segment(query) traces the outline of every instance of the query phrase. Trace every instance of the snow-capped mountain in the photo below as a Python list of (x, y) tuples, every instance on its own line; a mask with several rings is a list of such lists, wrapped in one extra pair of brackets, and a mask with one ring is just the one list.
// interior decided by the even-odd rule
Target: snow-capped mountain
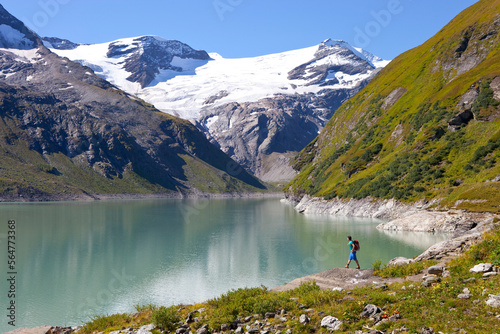
[[(94, 45), (76, 44), (54, 38), (44, 39), (45, 45), (59, 55), (89, 67), (98, 75), (120, 88), (152, 104), (161, 111), (192, 121), (204, 132), (206, 136), (249, 170), (266, 181), (285, 181), (291, 178), (295, 173), (288, 163), (290, 156), (299, 151), (313, 139), (340, 105), (357, 92), (388, 62), (364, 50), (353, 47), (343, 41), (329, 39), (316, 46), (287, 52), (250, 58), (227, 59), (217, 54), (193, 49), (182, 42), (166, 40), (155, 36), (143, 36)], [(278, 153), (281, 163), (267, 157)]]
[[(119, 194), (181, 193), (259, 191), (266, 188), (261, 182), (246, 172), (218, 148), (210, 143), (196, 127), (184, 120), (162, 113), (96, 75), (87, 67), (59, 56), (47, 49), (41, 39), (0, 5), (0, 148), (0, 179), (0, 200), (8, 200), (89, 198), (93, 196)], [(59, 47), (74, 48), (70, 41), (53, 40)], [(185, 52), (176, 48), (175, 52)]]

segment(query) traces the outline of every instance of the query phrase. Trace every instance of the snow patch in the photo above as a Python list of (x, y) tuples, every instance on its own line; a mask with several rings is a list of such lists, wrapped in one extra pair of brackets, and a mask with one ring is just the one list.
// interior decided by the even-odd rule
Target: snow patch
[(5, 24), (0, 24), (0, 47), (6, 48), (23, 49), (29, 49), (34, 47), (34, 43), (28, 39), (27, 39), (25, 34), (15, 29), (10, 26)]
[(208, 129), (210, 129), (213, 124), (219, 119), (219, 116), (215, 116), (208, 118), (205, 122), (205, 127)]

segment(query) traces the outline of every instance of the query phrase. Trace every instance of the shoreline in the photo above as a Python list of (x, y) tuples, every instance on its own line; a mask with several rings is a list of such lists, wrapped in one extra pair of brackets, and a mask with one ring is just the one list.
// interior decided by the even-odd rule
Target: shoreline
[[(427, 233), (450, 233), (449, 238), (429, 247), (420, 254), (411, 259), (396, 257), (388, 263), (406, 263), (433, 259), (439, 261), (443, 265), (467, 251), (471, 246), (482, 241), (484, 234), (492, 228), (496, 222), (500, 221), (500, 214), (469, 212), (458, 210), (435, 211), (429, 209), (435, 202), (420, 202), (409, 204), (393, 200), (382, 200), (371, 198), (359, 200), (352, 199), (344, 200), (337, 199), (331, 201), (305, 196), (300, 199), (287, 196), (281, 203), (292, 205), (297, 211), (306, 215), (319, 215), (376, 218), (386, 218), (390, 221), (378, 225), (377, 229), (392, 231), (397, 231)], [(401, 279), (383, 279), (373, 275), (373, 269), (364, 269), (360, 270), (340, 268), (333, 268), (323, 272), (297, 278), (285, 284), (271, 289), (271, 291), (284, 291), (296, 288), (302, 283), (315, 280), (322, 289), (333, 289), (340, 288), (344, 290), (349, 290), (355, 287), (370, 285), (390, 284)], [(407, 280), (420, 281), (423, 275), (409, 276)]]
[(177, 193), (140, 194), (94, 194), (46, 195), (28, 197), (20, 196), (8, 196), (0, 197), (0, 204), (17, 203), (35, 203), (58, 202), (86, 202), (112, 200), (136, 200), (159, 199), (218, 199), (271, 198), (283, 198), (284, 194), (281, 192), (245, 193), (203, 193), (191, 193), (187, 194)]

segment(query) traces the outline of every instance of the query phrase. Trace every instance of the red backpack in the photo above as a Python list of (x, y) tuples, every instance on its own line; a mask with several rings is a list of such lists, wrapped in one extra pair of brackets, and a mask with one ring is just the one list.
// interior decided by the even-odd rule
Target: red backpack
[(360, 250), (360, 246), (358, 241), (356, 240), (354, 240), (353, 243), (353, 251), (358, 251)]

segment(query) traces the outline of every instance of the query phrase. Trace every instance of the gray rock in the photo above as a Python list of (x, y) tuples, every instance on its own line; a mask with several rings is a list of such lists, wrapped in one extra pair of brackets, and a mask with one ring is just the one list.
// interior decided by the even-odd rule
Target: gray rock
[(490, 263), (481, 263), (483, 264), (479, 264), (470, 269), (470, 272), (475, 273), (484, 273), (492, 271), (493, 267), (494, 266)]
[(181, 327), (177, 329), (175, 333), (178, 334), (183, 334), (187, 332), (188, 330), (187, 328)]
[(293, 333), (292, 329), (287, 329), (286, 332), (286, 334), (292, 334)]
[(151, 331), (156, 328), (154, 324), (150, 324), (148, 325), (142, 326), (137, 332), (137, 334), (151, 334)]
[(342, 324), (342, 321), (332, 316), (327, 316), (323, 318), (321, 322), (321, 327), (327, 328), (329, 330), (339, 330)]
[(301, 324), (305, 324), (310, 322), (310, 318), (307, 315), (303, 314), (299, 317), (299, 321)]
[(419, 331), (419, 334), (434, 334), (435, 332), (434, 333), (434, 329), (435, 328), (431, 327), (428, 328), (425, 327), (423, 328)]
[(244, 332), (242, 327), (240, 326), (238, 326), (235, 331), (234, 333), (236, 334), (240, 334)]
[(488, 273), (484, 273), (483, 276), (484, 277), (489, 277), (498, 275), (498, 272), (486, 272)]
[(266, 314), (265, 312), (265, 317), (266, 319), (270, 318), (274, 318), (276, 314), (271, 312), (267, 312)]
[(456, 297), (459, 299), (468, 299), (472, 298), (472, 295), (471, 294), (467, 294), (463, 293), (461, 294), (460, 294)]
[(196, 334), (207, 334), (209, 333), (208, 329), (208, 325), (205, 325), (203, 326), (196, 331)]
[(332, 288), (332, 292), (333, 291), (341, 292), (345, 290), (344, 289), (340, 287), (339, 287)]
[(246, 332), (251, 334), (254, 333), (259, 333), (260, 331), (260, 330), (258, 327), (254, 326), (247, 326), (246, 331)]
[(440, 266), (431, 266), (433, 267), (429, 267), (427, 271), (428, 271), (428, 274), (433, 275), (438, 275), (438, 276), (442, 275), (444, 271), (444, 267)]
[(369, 318), (374, 316), (382, 312), (382, 310), (378, 307), (372, 304), (367, 304), (369, 305), (366, 305), (363, 311), (360, 316), (364, 318)]
[(498, 307), (500, 307), (500, 294), (498, 295), (494, 295), (490, 294), (488, 300), (484, 303), (486, 303), (486, 305), (497, 308)]
[(228, 324), (222, 324), (221, 327), (221, 331), (229, 331), (231, 328), (232, 327)]
[(379, 229), (401, 231), (426, 232), (441, 232), (448, 233), (469, 231), (474, 228), (478, 224), (468, 219), (461, 213), (439, 212), (421, 211), (411, 215), (400, 218), (381, 224), (376, 227)]
[(426, 286), (424, 287), (429, 287), (433, 285), (434, 284), (438, 283), (442, 280), (438, 277), (433, 275), (429, 276), (424, 276), (423, 279), (422, 285)]
[(403, 257), (397, 257), (389, 261), (387, 265), (390, 266), (404, 265), (414, 262), (412, 261), (414, 260)]

